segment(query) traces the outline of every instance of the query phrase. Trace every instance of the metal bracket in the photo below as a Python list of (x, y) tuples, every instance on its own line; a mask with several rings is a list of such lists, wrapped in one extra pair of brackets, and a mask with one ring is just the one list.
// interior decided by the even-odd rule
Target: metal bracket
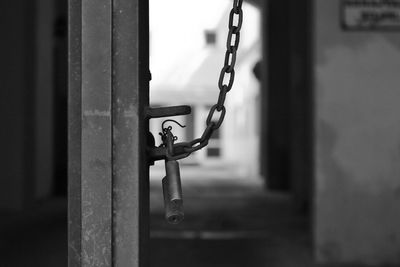
[(148, 107), (145, 112), (147, 120), (148, 119), (156, 118), (169, 117), (174, 116), (187, 115), (191, 113), (191, 107), (187, 105), (182, 105), (178, 106), (162, 107), (156, 108)]
[[(191, 107), (187, 105), (182, 105), (178, 106), (162, 107), (157, 108), (147, 107), (145, 113), (146, 119), (159, 118), (176, 116), (187, 115), (191, 113)], [(167, 152), (165, 147), (155, 147), (154, 137), (150, 132), (149, 134), (147, 149), (147, 153), (148, 161), (150, 165), (154, 165), (154, 162), (160, 160), (165, 160), (167, 156)], [(180, 142), (174, 145), (174, 151), (178, 152), (183, 151), (183, 146), (179, 146)]]

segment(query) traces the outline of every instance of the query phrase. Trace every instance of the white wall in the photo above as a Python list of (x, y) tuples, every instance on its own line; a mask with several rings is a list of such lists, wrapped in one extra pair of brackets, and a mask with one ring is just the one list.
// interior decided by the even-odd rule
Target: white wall
[(387, 263), (400, 264), (400, 32), (346, 32), (341, 30), (339, 20), (339, 0), (314, 1), (315, 23), (315, 115), (316, 136), (315, 151), (315, 242), (316, 256), (319, 261), (338, 262), (356, 262), (374, 264), (382, 264)]

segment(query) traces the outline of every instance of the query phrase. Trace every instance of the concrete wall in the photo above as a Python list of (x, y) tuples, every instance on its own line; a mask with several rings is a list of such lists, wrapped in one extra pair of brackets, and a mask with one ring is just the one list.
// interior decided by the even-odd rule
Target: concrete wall
[(315, 63), (314, 67), (315, 85), (315, 125), (316, 129), (315, 158), (315, 239), (316, 256), (319, 261), (338, 262), (356, 262), (373, 264), (400, 264), (400, 32), (346, 32), (340, 29), (339, 0), (314, 1), (315, 25)]
[(35, 108), (35, 197), (39, 199), (48, 197), (52, 193), (53, 185), (53, 113), (53, 101), (54, 97), (53, 93), (54, 89), (53, 72), (54, 20), (53, 16), (54, 12), (53, 0), (41, 0), (36, 2), (36, 8), (37, 12), (36, 21), (36, 48), (37, 58), (35, 68), (36, 73)]
[(0, 146), (1, 150), (0, 157), (1, 166), (0, 177), (0, 210), (17, 211), (29, 206), (37, 199), (47, 197), (51, 194), (53, 173), (52, 172), (52, 92), (53, 88), (52, 71), (52, 40), (53, 36), (52, 11), (52, 0), (39, 1), (25, 0), (18, 0), (9, 2), (0, 3), (0, 9), (3, 13), (0, 17), (0, 26), (3, 37), (0, 46), (0, 109), (1, 115)]
[(1, 60), (0, 69), (0, 106), (1, 118), (0, 145), (1, 151), (0, 155), (1, 169), (0, 173), (1, 177), (0, 182), (0, 210), (17, 210), (22, 208), (24, 204), (29, 201), (30, 197), (29, 186), (26, 182), (32, 177), (33, 165), (31, 161), (32, 157), (32, 127), (33, 123), (32, 108), (33, 102), (26, 101), (33, 98), (34, 76), (32, 72), (34, 50), (33, 37), (33, 28), (28, 26), (33, 24), (32, 12), (26, 12), (33, 9), (30, 1), (26, 0), (17, 0), (8, 2), (1, 1), (0, 8), (2, 14), (0, 17), (0, 28), (3, 35), (0, 44), (0, 56)]

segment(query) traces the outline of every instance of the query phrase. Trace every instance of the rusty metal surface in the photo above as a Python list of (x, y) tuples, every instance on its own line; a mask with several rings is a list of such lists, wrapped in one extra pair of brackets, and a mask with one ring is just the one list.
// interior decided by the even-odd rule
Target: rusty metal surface
[(81, 210), (80, 206), (81, 200), (81, 192), (80, 188), (81, 180), (81, 0), (69, 0), (69, 69), (68, 116), (69, 118), (68, 125), (68, 203), (68, 266), (73, 267), (80, 266), (81, 256)]
[(146, 108), (146, 117), (150, 119), (152, 118), (156, 118), (167, 117), (183, 115), (187, 115), (191, 113), (191, 107), (186, 105), (182, 105), (178, 106), (174, 106), (162, 107), (154, 108), (150, 107)]
[(112, 193), (112, 178), (111, 131), (112, 127), (111, 122), (111, 14), (112, 4), (110, 0), (84, 0), (82, 4), (82, 164), (81, 168), (82, 174), (81, 188), (82, 196), (81, 202), (82, 224), (81, 235), (82, 252), (81, 266), (109, 266), (111, 261), (112, 205), (111, 197)]
[(165, 217), (168, 222), (172, 224), (177, 224), (181, 222), (184, 218), (183, 203), (183, 199), (181, 181), (179, 165), (177, 161), (171, 160), (173, 161), (166, 161), (165, 164), (166, 172), (166, 176), (162, 180), (162, 184), (164, 200), (165, 213)]
[(148, 93), (149, 76), (148, 63), (149, 54), (148, 47), (148, 0), (115, 0), (113, 8), (113, 124), (113, 207), (114, 211), (113, 224), (113, 266), (123, 267), (127, 266), (136, 267), (147, 265), (147, 253), (149, 214), (149, 194), (148, 165), (146, 155), (146, 150), (148, 127), (148, 120), (145, 120), (147, 107), (149, 102)]
[(148, 122), (145, 118), (148, 104), (148, 1), (140, 0), (69, 0), (70, 17), (69, 38), (70, 42), (69, 59), (69, 249), (69, 266), (145, 266), (147, 249), (149, 200), (148, 167), (146, 156), (146, 135), (148, 131)]
[(92, 0), (80, 1), (70, 0), (70, 50), (69, 129), (70, 163), (69, 186), (69, 232), (69, 266), (110, 266), (112, 259), (111, 251), (112, 215), (112, 175), (111, 96), (111, 14), (112, 6), (110, 0)]

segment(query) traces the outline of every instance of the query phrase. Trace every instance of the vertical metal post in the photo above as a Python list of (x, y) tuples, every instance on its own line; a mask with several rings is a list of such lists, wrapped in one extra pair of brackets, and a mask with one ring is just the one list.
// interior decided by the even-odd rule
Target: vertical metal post
[(69, 0), (69, 266), (130, 266), (137, 267), (146, 265), (146, 247), (148, 236), (149, 189), (148, 184), (148, 168), (146, 160), (146, 137), (148, 125), (144, 118), (144, 110), (148, 103), (148, 0)]
[(145, 119), (145, 109), (148, 105), (149, 64), (148, 15), (148, 0), (114, 0), (113, 21), (113, 142), (113, 195), (113, 227), (113, 246), (114, 266), (146, 266), (146, 251), (148, 235), (149, 190), (148, 167), (146, 160), (146, 151), (148, 123)]
[(81, 58), (82, 46), (82, 38), (81, 34), (82, 28), (82, 15), (81, 0), (69, 0), (69, 30), (68, 34), (69, 46), (68, 65), (69, 71), (68, 78), (69, 82), (68, 101), (68, 267), (81, 266), (81, 256), (82, 252), (81, 239), (81, 151), (81, 136), (82, 132), (81, 105), (82, 99), (81, 94), (82, 72), (81, 74), (82, 66)]

